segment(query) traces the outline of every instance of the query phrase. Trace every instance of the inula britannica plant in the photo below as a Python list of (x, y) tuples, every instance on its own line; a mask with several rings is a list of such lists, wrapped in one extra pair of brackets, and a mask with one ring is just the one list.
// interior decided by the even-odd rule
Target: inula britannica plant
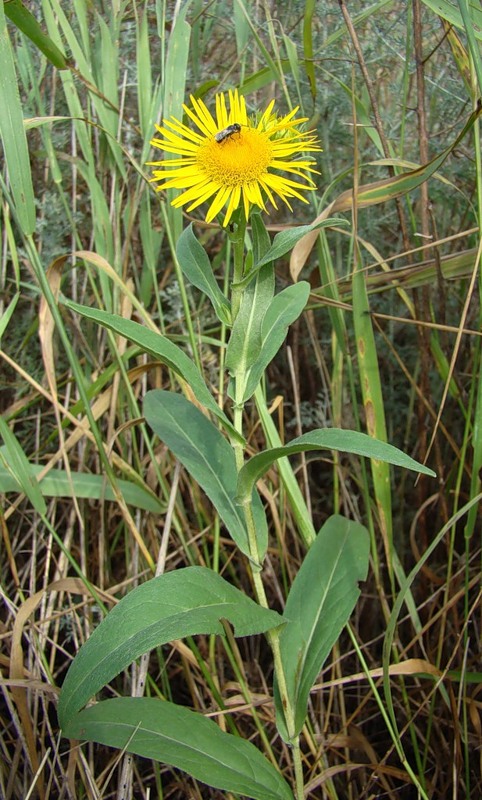
[[(191, 225), (185, 227), (176, 244), (176, 257), (183, 276), (206, 298), (226, 335), (222, 362), (226, 373), (219, 392), (212, 392), (193, 356), (168, 337), (131, 320), (69, 303), (70, 307), (130, 340), (165, 364), (178, 378), (179, 391), (150, 390), (144, 398), (143, 413), (149, 427), (211, 501), (212, 517), (223, 535), (205, 541), (206, 565), (185, 566), (156, 575), (123, 597), (78, 652), (63, 683), (58, 710), (64, 735), (76, 739), (95, 741), (171, 765), (218, 790), (261, 800), (301, 800), (306, 795), (302, 751), (304, 725), (314, 724), (308, 712), (310, 693), (325, 661), (352, 613), (368, 570), (369, 535), (361, 523), (338, 515), (330, 516), (316, 533), (288, 456), (314, 451), (338, 451), (433, 474), (398, 449), (363, 433), (326, 426), (283, 442), (268, 412), (266, 370), (282, 347), (290, 325), (300, 317), (309, 302), (310, 286), (303, 280), (279, 289), (275, 280), (275, 261), (284, 257), (313, 226), (287, 226), (272, 239), (265, 225), (265, 215), (284, 206), (284, 219), (296, 202), (311, 203), (321, 177), (315, 158), (321, 148), (316, 134), (294, 110), (279, 116), (272, 100), (262, 112), (249, 107), (240, 91), (216, 94), (213, 113), (203, 100), (192, 97), (184, 107), (184, 121), (165, 118), (151, 144), (165, 156), (152, 164), (152, 183), (163, 199), (167, 189), (173, 206), (204, 217), (203, 225), (218, 224), (229, 239), (226, 279), (221, 283)], [(135, 659), (174, 640), (201, 635), (228, 637), (261, 636), (268, 666), (264, 680), (270, 687), (267, 700), (274, 710), (270, 738), (278, 736), (287, 744), (282, 764), (268, 757), (267, 738), (243, 739), (234, 714), (223, 730), (216, 720), (216, 711), (226, 711), (222, 696), (210, 717), (167, 699), (151, 686), (150, 695), (92, 700), (108, 683)], [(271, 493), (275, 505), (286, 494), (305, 556), (290, 586), (285, 577), (286, 595), (271, 609), (266, 584), (267, 549), (277, 547), (273, 523), (275, 510), (258, 490), (275, 469), (281, 491)], [(257, 413), (266, 448), (256, 451), (246, 440), (246, 406), (249, 402), (250, 415)], [(232, 574), (243, 561), (250, 575), (250, 588), (243, 592), (233, 584)]]

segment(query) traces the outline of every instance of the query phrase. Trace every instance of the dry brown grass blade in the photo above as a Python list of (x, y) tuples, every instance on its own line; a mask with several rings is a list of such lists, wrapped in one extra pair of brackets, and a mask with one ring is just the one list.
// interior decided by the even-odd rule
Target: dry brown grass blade
[[(50, 391), (55, 399), (57, 395), (57, 388), (53, 342), (53, 338), (55, 330), (55, 323), (46, 299), (42, 294), (40, 301), (39, 310), (39, 336), (41, 343), (43, 360)], [(51, 263), (47, 270), (47, 277), (54, 297), (57, 302), (59, 294), (63, 267), (67, 257), (62, 256)]]
[[(342, 774), (347, 775), (347, 781), (351, 773), (360, 770), (371, 770), (377, 775), (382, 774), (388, 777), (396, 777), (400, 782), (405, 783), (409, 782), (408, 774), (402, 769), (377, 763), (362, 763), (351, 762), (348, 764), (340, 764), (323, 770), (321, 774), (311, 781), (305, 787), (305, 795), (308, 799), (311, 792), (329, 782), (336, 776)], [(349, 737), (340, 737), (337, 743), (341, 748), (353, 743)], [(374, 794), (367, 796), (372, 800), (381, 795)], [(389, 796), (394, 800), (398, 800), (396, 795), (390, 794)]]
[(3, 510), (0, 506), (0, 527), (9, 565), (14, 581), (16, 587), (20, 587), (20, 581), (16, 564), (13, 554), (10, 536)]
[(94, 252), (85, 250), (79, 250), (72, 253), (75, 258), (84, 260), (91, 264), (101, 271), (105, 273), (122, 292), (136, 310), (147, 327), (156, 333), (160, 333), (160, 330), (144, 307), (142, 303), (135, 295), (130, 287), (130, 282), (126, 283), (116, 272), (106, 259)]
[[(55, 324), (46, 300), (43, 295), (40, 300), (39, 315), (39, 335), (46, 374), (58, 423), (60, 423), (57, 404), (57, 388), (55, 368), (55, 361), (53, 353), (53, 339)], [(42, 799), (45, 795), (44, 781), (37, 752), (34, 733), (27, 700), (27, 691), (17, 686), (12, 685), (11, 690), (13, 698), (17, 706), (19, 717), (22, 725), (31, 766), (37, 781), (37, 790)], [(21, 640), (24, 624), (41, 600), (43, 595), (43, 590), (30, 598), (19, 609), (12, 633), (12, 645), (10, 665), (10, 679), (19, 679), (23, 677), (23, 653), (21, 645)], [(57, 299), (59, 293), (63, 265), (65, 261), (65, 256), (54, 261), (48, 271), (48, 277), (54, 297)]]
[[(356, 205), (358, 209), (363, 208), (398, 197), (404, 192), (390, 192), (390, 187), (397, 183), (400, 176), (386, 179), (366, 184), (357, 188)], [(316, 229), (307, 234), (298, 241), (292, 251), (290, 262), (290, 272), (292, 279), (296, 282), (310, 255), (320, 231)], [(350, 189), (345, 191), (340, 195), (313, 221), (313, 225), (321, 222), (336, 213), (352, 211), (353, 207), (354, 190)], [(370, 195), (370, 193), (380, 193), (369, 199), (364, 199), (365, 194)], [(382, 190), (386, 190), (384, 195)]]
[[(32, 723), (27, 697), (27, 690), (16, 682), (24, 680), (24, 663), (22, 643), (22, 637), (25, 625), (40, 603), (47, 592), (62, 591), (78, 594), (92, 594), (81, 580), (76, 578), (66, 578), (54, 582), (36, 593), (25, 601), (19, 609), (12, 630), (12, 638), (9, 675), (12, 682), (11, 691), (23, 729), (31, 767), (34, 774), (38, 772), (37, 789), (41, 799), (45, 796), (44, 782), (36, 746), (36, 738)], [(111, 595), (97, 589), (98, 594), (107, 601), (112, 603), (113, 599)]]
[(470, 303), (475, 286), (479, 273), (479, 267), (482, 254), (482, 240), (480, 241), (471, 279), (466, 295), (466, 298), (460, 319), (460, 324), (453, 350), (448, 372), (434, 427), (430, 441), (424, 457), (423, 463), (426, 463), (432, 449), (450, 388), (450, 384), (455, 370), (455, 365), (459, 351), (467, 317)]
[[(424, 659), (416, 658), (411, 658), (399, 663), (390, 665), (388, 671), (390, 676), (413, 675), (427, 674), (439, 678), (444, 674), (431, 663)], [(318, 684), (313, 687), (313, 691), (322, 691), (328, 688), (352, 683), (362, 681), (367, 679), (367, 673), (363, 672), (359, 672), (351, 675)], [(369, 676), (373, 679), (383, 678), (384, 674), (383, 668), (374, 668), (369, 671)]]
[[(391, 194), (388, 190), (397, 180), (398, 176), (370, 183), (358, 187), (356, 200), (357, 208), (362, 208), (397, 197), (397, 193)], [(292, 279), (296, 282), (315, 244), (320, 231), (315, 229), (299, 240), (293, 249), (290, 261), (290, 272)], [(353, 206), (354, 189), (348, 189), (341, 194), (313, 221), (314, 225), (323, 221), (337, 212), (341, 213), (351, 211)], [(386, 194), (369, 200), (363, 200), (363, 194), (383, 190), (387, 190)]]
[[(95, 444), (95, 439), (91, 432), (88, 420), (85, 415), (80, 421), (68, 411), (58, 400), (57, 403), (59, 410), (76, 428), (66, 440), (64, 446), (64, 452), (68, 453), (84, 436)], [(11, 366), (43, 396), (54, 405), (54, 397), (39, 384), (2, 351), (0, 349), (0, 355)], [(112, 391), (111, 386), (98, 397), (91, 407), (91, 412), (95, 420), (99, 419), (108, 409), (110, 405)], [(152, 558), (129, 513), (128, 514), (127, 523), (141, 550), (152, 567), (153, 564)], [(161, 366), (160, 362), (152, 362), (148, 364), (137, 366), (128, 371), (127, 376), (132, 383), (144, 374), (153, 368), (157, 369)], [(133, 468), (116, 453), (109, 451), (109, 457), (113, 464), (125, 475), (129, 476), (134, 472)], [(40, 481), (57, 463), (64, 453), (60, 450), (50, 459), (38, 477)], [(15, 512), (18, 503), (16, 501), (5, 514), (5, 521)], [(127, 508), (121, 497), (119, 504), (122, 511)], [(144, 488), (149, 491), (149, 487), (145, 484)], [(135, 473), (136, 481), (140, 477)]]
[[(357, 186), (344, 192), (337, 198), (315, 219), (314, 224), (323, 220), (334, 213), (360, 209), (398, 198), (425, 184), (443, 164), (449, 155), (466, 135), (482, 112), (482, 104), (479, 104), (453, 143), (433, 159), (417, 168), (379, 181)], [(316, 241), (319, 232), (315, 230), (303, 237), (293, 248), (290, 264), (290, 271), (292, 278), (296, 282)]]
[(448, 20), (441, 16), (440, 20), (444, 29), (446, 36), (451, 48), (455, 63), (469, 93), (470, 94), (472, 90), (472, 82), (470, 60), (467, 50), (464, 46), (461, 39), (458, 34), (456, 28)]
[[(121, 376), (120, 371), (116, 370), (113, 377), (110, 410), (108, 418), (107, 438), (110, 442), (114, 438), (115, 432), (115, 422), (117, 413), (119, 389), (121, 382)], [(122, 295), (120, 299), (120, 315), (125, 319), (131, 319), (132, 313), (132, 303), (129, 295)], [(127, 347), (127, 339), (119, 335), (115, 335), (116, 347), (119, 357), (123, 356)], [(133, 279), (127, 279), (126, 285), (132, 297), (135, 289)]]
[[(39, 336), (41, 344), (42, 356), (48, 383), (53, 400), (52, 404), (57, 424), (60, 447), (60, 456), (63, 460), (68, 479), (72, 489), (72, 500), (80, 526), (83, 524), (82, 516), (74, 489), (71, 474), (70, 466), (65, 447), (65, 440), (58, 398), (54, 349), (55, 322), (45, 296), (41, 295), (39, 310)], [(54, 260), (47, 269), (46, 276), (51, 288), (56, 303), (60, 292), (61, 279), (66, 257), (63, 256)]]
[[(293, 249), (290, 260), (290, 273), (294, 282), (296, 282), (302, 270), (306, 263), (319, 235), (319, 230), (314, 230), (307, 234), (301, 239), (297, 243)], [(345, 192), (337, 199), (330, 204), (315, 220), (313, 224), (320, 223), (329, 217), (336, 211), (349, 210), (352, 206), (352, 201), (353, 191)], [(341, 207), (338, 205), (341, 201)], [(343, 207), (346, 202), (346, 208)]]

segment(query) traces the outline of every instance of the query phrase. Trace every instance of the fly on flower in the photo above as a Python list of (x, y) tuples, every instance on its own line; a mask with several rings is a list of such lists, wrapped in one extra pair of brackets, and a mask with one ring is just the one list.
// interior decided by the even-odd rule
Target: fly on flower
[(215, 134), (215, 138), (218, 143), (221, 143), (236, 133), (241, 133), (241, 125), (238, 123), (233, 123), (222, 130)]
[(276, 200), (280, 198), (291, 210), (290, 199), (295, 198), (308, 203), (303, 193), (313, 191), (316, 187), (311, 175), (317, 173), (314, 160), (305, 154), (321, 150), (315, 133), (301, 129), (307, 118), (296, 118), (297, 108), (282, 117), (273, 113), (275, 101), (271, 101), (255, 123), (248, 116), (244, 97), (235, 90), (227, 94), (217, 94), (215, 100), (216, 108), (214, 117), (202, 100), (190, 97), (192, 107), (183, 105), (184, 111), (195, 129), (172, 117), (164, 120), (162, 126), (156, 126), (160, 136), (150, 142), (154, 147), (179, 157), (150, 163), (154, 168), (152, 182), (158, 182), (157, 191), (174, 188), (182, 191), (172, 202), (173, 207), (186, 206), (188, 212), (209, 201), (205, 219), (209, 223), (225, 208), (223, 226), (228, 225), (234, 212), (242, 206), (247, 220), (252, 206), (257, 206), (266, 211), (266, 200), (277, 208)]

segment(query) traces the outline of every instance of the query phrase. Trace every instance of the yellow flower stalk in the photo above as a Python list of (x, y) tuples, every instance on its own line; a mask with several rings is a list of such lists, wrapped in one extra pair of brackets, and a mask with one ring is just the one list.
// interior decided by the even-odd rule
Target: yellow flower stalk
[(300, 127), (308, 118), (296, 118), (297, 108), (281, 118), (273, 113), (275, 101), (271, 101), (256, 123), (248, 115), (244, 97), (235, 90), (229, 92), (227, 104), (225, 93), (216, 94), (216, 110), (214, 118), (202, 100), (190, 96), (192, 107), (183, 106), (185, 113), (194, 124), (194, 130), (175, 118), (164, 120), (162, 126), (155, 126), (162, 138), (154, 138), (151, 143), (155, 148), (180, 156), (149, 164), (154, 167), (152, 182), (159, 182), (156, 191), (173, 188), (184, 190), (171, 203), (176, 207), (187, 206), (188, 213), (205, 202), (210, 202), (205, 218), (209, 223), (225, 208), (223, 226), (228, 225), (235, 211), (242, 206), (247, 220), (252, 206), (257, 206), (266, 211), (266, 199), (277, 209), (276, 198), (280, 198), (291, 210), (290, 199), (295, 198), (308, 203), (302, 193), (313, 191), (316, 187), (310, 175), (317, 172), (312, 159), (304, 157), (307, 152), (321, 151), (316, 135), (311, 131), (301, 131)]

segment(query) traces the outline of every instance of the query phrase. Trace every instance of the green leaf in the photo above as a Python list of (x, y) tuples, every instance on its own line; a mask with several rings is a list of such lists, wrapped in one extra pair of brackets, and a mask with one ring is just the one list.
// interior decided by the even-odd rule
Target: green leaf
[(279, 258), (290, 252), (296, 243), (307, 234), (315, 230), (334, 225), (348, 225), (347, 221), (341, 218), (328, 218), (328, 219), (314, 223), (284, 230), (277, 234), (274, 238), (271, 246), (260, 261), (253, 266), (258, 269), (264, 264)]
[(12, 51), (4, 14), (4, 2), (0, 6), (0, 135), (3, 143), (4, 156), (7, 167), (12, 196), (21, 229), (24, 235), (31, 235), (35, 229), (35, 207), (29, 155)]
[[(109, 501), (116, 501), (112, 487), (107, 483), (103, 475), (88, 474), (72, 472), (69, 476), (65, 470), (53, 469), (38, 483), (42, 497), (74, 497), (88, 499), (103, 499)], [(117, 486), (127, 504), (137, 508), (157, 513), (165, 512), (165, 506), (160, 501), (150, 490), (126, 480), (118, 479)], [(21, 485), (9, 471), (0, 465), (0, 492), (18, 492), (23, 491)], [(36, 478), (43, 468), (29, 462), (31, 474)], [(0, 459), (7, 454), (4, 448), (0, 448)]]
[(250, 93), (258, 91), (268, 86), (274, 81), (279, 79), (280, 72), (291, 76), (291, 66), (288, 59), (280, 59), (279, 64), (279, 69), (274, 69), (270, 66), (264, 67), (256, 72), (251, 74), (240, 83), (239, 90), (242, 95), (249, 95)]
[(70, 667), (61, 691), (58, 708), (59, 720), (62, 728), (67, 728), (75, 714), (85, 705), (90, 698), (137, 658), (152, 649), (173, 640), (197, 634), (225, 634), (221, 620), (226, 619), (233, 625), (235, 636), (253, 635), (278, 626), (284, 622), (279, 614), (258, 605), (246, 595), (210, 569), (203, 567), (187, 567), (156, 577), (133, 590), (114, 607), (81, 648)]
[[(234, 452), (232, 447), (221, 433), (202, 412), (180, 394), (160, 390), (152, 390), (146, 394), (144, 402), (144, 414), (148, 423), (161, 440), (166, 443), (173, 453), (198, 483), (210, 499), (231, 536), (243, 553), (249, 555), (248, 537), (243, 510), (235, 501), (237, 474)], [(264, 510), (257, 492), (253, 490), (253, 512), (255, 519), (260, 557), (263, 558), (267, 547), (267, 525)]]
[(309, 283), (302, 281), (286, 288), (274, 297), (264, 316), (261, 333), (261, 349), (257, 359), (248, 371), (246, 386), (243, 397), (243, 402), (247, 401), (253, 394), (267, 367), (275, 356), (285, 339), (289, 327), (300, 315), (307, 303), (310, 291)]
[(254, 263), (252, 269), (242, 280), (235, 284), (236, 288), (246, 288), (253, 279), (261, 267), (281, 257), (292, 250), (296, 243), (308, 234), (316, 233), (319, 229), (335, 225), (339, 227), (350, 225), (344, 218), (326, 218), (328, 219), (318, 220), (311, 224), (284, 230), (275, 236), (272, 244), (264, 254), (260, 260)]
[(250, 219), (252, 235), (253, 247), (252, 251), (254, 263), (260, 262), (271, 246), (271, 241), (269, 233), (266, 228), (260, 209), (258, 210), (255, 206), (250, 215)]
[(187, 708), (152, 698), (118, 698), (105, 701), (83, 711), (72, 720), (66, 732), (69, 737), (76, 739), (84, 739), (119, 748), (153, 760), (169, 764), (192, 775), (195, 779), (226, 792), (233, 792), (255, 800), (293, 800), (292, 792), (277, 769), (265, 758), (253, 744), (239, 737), (223, 732), (215, 722)]
[(294, 728), (288, 731), (280, 696), (278, 679), (276, 675), (275, 692), (278, 730), (287, 742), (298, 735), (304, 725), (309, 693), (328, 655), (347, 622), (360, 594), (358, 582), (366, 579), (369, 555), (369, 535), (364, 526), (336, 515), (329, 518), (323, 526), (305, 558), (290, 590), (284, 612), (287, 624), (280, 633), (280, 651), (288, 697), (294, 716)]
[(176, 251), (178, 261), (182, 271), (193, 285), (199, 289), (210, 299), (218, 319), (223, 323), (229, 325), (231, 324), (231, 311), (230, 304), (217, 284), (210, 261), (204, 249), (193, 234), (192, 224), (182, 232), (177, 244)]
[(290, 65), (292, 75), (296, 88), (297, 95), (301, 100), (300, 61), (297, 50), (297, 43), (295, 39), (288, 36), (283, 31), (282, 36), (285, 49)]
[(274, 461), (284, 456), (321, 449), (330, 449), (354, 454), (383, 461), (434, 477), (436, 475), (432, 470), (416, 461), (392, 445), (380, 441), (364, 433), (342, 429), (328, 428), (315, 430), (298, 437), (285, 446), (266, 450), (252, 457), (239, 471), (237, 497), (239, 503), (244, 503), (249, 496), (257, 480), (267, 471)]
[(164, 363), (185, 381), (189, 385), (198, 401), (218, 418), (229, 433), (239, 439), (239, 435), (218, 405), (209, 391), (199, 371), (194, 363), (185, 352), (166, 337), (131, 320), (101, 310), (88, 308), (71, 301), (66, 301), (64, 305), (85, 317), (93, 320), (137, 344), (144, 350), (150, 353)]
[(10, 321), (15, 310), (17, 304), (20, 297), (20, 292), (17, 292), (12, 299), (0, 318), (0, 341)]
[[(0, 466), (2, 462), (6, 472), (11, 475), (18, 485), (20, 490), (26, 495), (34, 508), (40, 514), (46, 514), (46, 505), (39, 485), (33, 473), (30, 463), (15, 436), (4, 419), (0, 416), (0, 435), (5, 443), (5, 447), (0, 448)], [(1, 483), (0, 484), (0, 491), (5, 491)]]
[(241, 304), (233, 326), (226, 354), (226, 368), (233, 374), (245, 375), (247, 371), (255, 362), (259, 355), (261, 348), (261, 332), (264, 316), (274, 295), (274, 270), (272, 264), (268, 263), (259, 270), (254, 281), (250, 283), (243, 293)]

